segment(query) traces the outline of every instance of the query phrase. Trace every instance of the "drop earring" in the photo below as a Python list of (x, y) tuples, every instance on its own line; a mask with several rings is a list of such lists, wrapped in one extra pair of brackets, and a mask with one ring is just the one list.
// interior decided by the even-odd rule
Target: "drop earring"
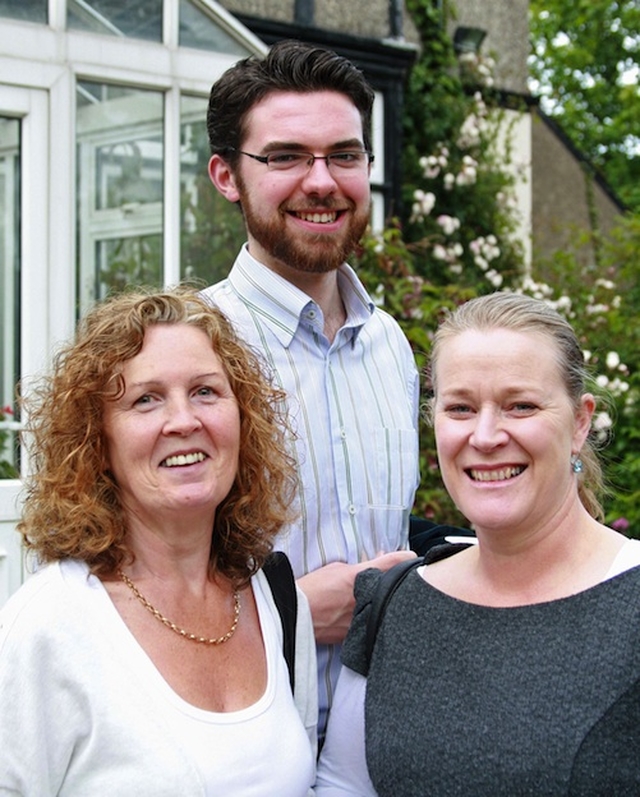
[(583, 463), (578, 454), (572, 454), (571, 459), (571, 464), (573, 473), (578, 474), (582, 473), (584, 469)]

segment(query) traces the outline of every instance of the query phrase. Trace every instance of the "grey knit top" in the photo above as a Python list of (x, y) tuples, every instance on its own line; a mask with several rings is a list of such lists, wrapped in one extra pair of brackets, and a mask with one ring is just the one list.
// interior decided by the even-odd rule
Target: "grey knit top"
[[(547, 603), (511, 608), (493, 608), (466, 603), (445, 595), (427, 584), (415, 570), (409, 574), (391, 601), (379, 631), (368, 674), (365, 708), (366, 754), (371, 779), (381, 797), (458, 797), (507, 797), (561, 795), (575, 797), (640, 795), (640, 566), (576, 595)], [(364, 632), (370, 599), (381, 572), (370, 569), (359, 575), (356, 582), (356, 613), (343, 650), (343, 663), (365, 676)]]

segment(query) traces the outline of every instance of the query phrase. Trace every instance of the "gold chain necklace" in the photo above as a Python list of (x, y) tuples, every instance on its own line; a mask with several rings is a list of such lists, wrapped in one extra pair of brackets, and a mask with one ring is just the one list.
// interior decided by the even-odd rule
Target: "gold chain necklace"
[(167, 627), (182, 637), (195, 642), (210, 645), (219, 645), (228, 641), (235, 633), (239, 620), (241, 604), (239, 592), (236, 589), (233, 594), (234, 602), (234, 618), (230, 629), (225, 635), (215, 638), (209, 638), (196, 635), (181, 628), (167, 618), (144, 597), (129, 577), (124, 574), (121, 570), (117, 571), (121, 579), (145, 608), (155, 617)]

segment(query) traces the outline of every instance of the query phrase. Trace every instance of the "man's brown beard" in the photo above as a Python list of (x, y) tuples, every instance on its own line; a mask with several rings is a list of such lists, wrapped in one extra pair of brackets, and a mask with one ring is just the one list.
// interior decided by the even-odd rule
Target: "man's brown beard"
[[(369, 207), (365, 212), (353, 213), (353, 203), (350, 203), (352, 213), (347, 234), (338, 238), (333, 235), (320, 232), (315, 235), (310, 235), (304, 240), (287, 229), (280, 210), (273, 222), (261, 220), (253, 211), (248, 192), (242, 182), (237, 180), (240, 202), (248, 232), (271, 256), (290, 268), (307, 273), (326, 273), (337, 269), (353, 251), (369, 224)], [(318, 205), (324, 210), (331, 210), (331, 202), (326, 200)]]

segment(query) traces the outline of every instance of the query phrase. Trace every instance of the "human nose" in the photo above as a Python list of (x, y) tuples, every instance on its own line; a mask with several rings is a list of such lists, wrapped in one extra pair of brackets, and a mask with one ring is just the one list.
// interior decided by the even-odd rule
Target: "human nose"
[(202, 424), (198, 416), (196, 409), (187, 397), (176, 397), (168, 401), (166, 405), (166, 415), (164, 429), (164, 434), (177, 434), (184, 435), (189, 434), (201, 428)]
[(319, 156), (313, 156), (305, 174), (304, 179), (305, 188), (309, 191), (314, 193), (325, 194), (333, 192), (337, 187), (337, 183), (331, 169), (329, 160), (325, 157)]
[(493, 408), (482, 408), (477, 413), (472, 433), (470, 438), (470, 442), (475, 448), (486, 450), (491, 450), (507, 442), (508, 438), (508, 434), (502, 422), (500, 413)]

